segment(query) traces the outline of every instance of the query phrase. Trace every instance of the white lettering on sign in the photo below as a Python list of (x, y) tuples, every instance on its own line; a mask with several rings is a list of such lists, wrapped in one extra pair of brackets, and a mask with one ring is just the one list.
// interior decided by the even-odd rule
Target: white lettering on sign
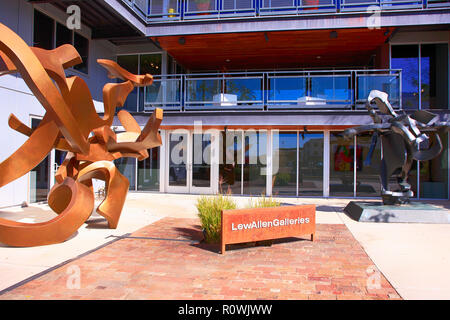
[(303, 224), (309, 224), (311, 219), (307, 218), (302, 218), (298, 217), (297, 219), (291, 219), (287, 218), (282, 220), (276, 219), (269, 221), (260, 221), (262, 220), (254, 221), (249, 223), (241, 224), (237, 224), (237, 226), (233, 223), (232, 222), (231, 227), (232, 231), (247, 230), (255, 229), (268, 228), (284, 226)]

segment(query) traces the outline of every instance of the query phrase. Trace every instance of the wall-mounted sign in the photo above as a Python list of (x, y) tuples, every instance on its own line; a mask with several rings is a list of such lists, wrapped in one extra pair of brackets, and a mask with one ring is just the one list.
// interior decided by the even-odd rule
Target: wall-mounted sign
[(226, 244), (232, 244), (268, 240), (290, 237), (296, 237), (306, 235), (310, 235), (313, 242), (315, 231), (315, 217), (316, 209), (315, 205), (303, 205), (299, 206), (285, 206), (273, 208), (264, 208), (233, 210), (227, 210), (222, 212), (222, 226), (221, 249), (222, 254), (225, 253), (225, 248)]

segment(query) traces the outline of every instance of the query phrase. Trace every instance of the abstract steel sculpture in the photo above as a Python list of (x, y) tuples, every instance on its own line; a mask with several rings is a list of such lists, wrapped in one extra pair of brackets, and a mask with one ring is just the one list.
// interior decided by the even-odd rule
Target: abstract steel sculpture
[[(381, 182), (381, 196), (385, 205), (396, 205), (409, 203), (410, 199), (414, 194), (408, 181), (408, 177), (414, 160), (427, 161), (435, 158), (442, 152), (443, 146), (439, 134), (449, 131), (450, 123), (439, 121), (439, 116), (428, 111), (418, 110), (408, 116), (404, 111), (400, 115), (396, 113), (388, 100), (388, 94), (375, 90), (370, 93), (366, 106), (374, 124), (366, 125), (345, 130), (343, 135), (347, 138), (351, 138), (358, 134), (365, 132), (373, 132), (371, 147), (368, 156), (371, 160), (379, 135), (381, 137), (382, 149), (382, 155), (380, 172)], [(399, 190), (390, 190), (389, 185), (389, 180), (393, 176), (397, 179)], [(377, 111), (371, 106), (374, 102), (383, 116), (378, 115)]]
[(111, 79), (118, 78), (124, 82), (106, 84), (103, 89), (104, 115), (102, 119), (96, 112), (90, 92), (85, 82), (77, 76), (66, 78), (64, 70), (83, 62), (75, 48), (70, 45), (64, 45), (53, 50), (45, 50), (28, 46), (20, 37), (0, 22), (0, 66), (3, 59), (3, 70), (0, 69), (0, 76), (18, 72), (38, 100), (46, 110), (45, 116), (36, 129), (30, 129), (12, 114), (9, 119), (9, 127), (29, 137), (27, 141), (13, 154), (0, 164), (0, 188), (28, 173), (42, 161), (52, 149), (67, 151), (67, 157), (56, 174), (56, 182), (48, 196), (48, 204), (59, 216), (45, 223), (29, 224), (0, 219), (0, 242), (13, 246), (23, 247), (47, 245), (66, 241), (90, 216), (94, 207), (94, 195), (92, 179), (105, 180), (106, 197), (96, 211), (106, 219), (110, 228), (116, 228), (118, 223), (128, 190), (129, 182), (119, 171), (111, 161), (124, 157), (133, 157), (142, 160), (149, 156), (147, 150), (162, 145), (161, 138), (158, 132), (163, 115), (162, 109), (156, 109), (143, 130), (126, 110), (118, 111), (118, 117), (126, 132), (116, 134), (111, 128), (116, 108), (123, 105), (127, 97), (135, 87), (148, 86), (154, 81), (151, 75), (134, 75), (128, 72), (112, 61), (98, 60), (99, 64), (106, 68)]

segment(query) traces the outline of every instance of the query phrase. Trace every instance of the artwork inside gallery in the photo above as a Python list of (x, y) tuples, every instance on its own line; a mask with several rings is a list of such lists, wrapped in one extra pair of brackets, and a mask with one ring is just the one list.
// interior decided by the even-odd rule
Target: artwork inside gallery
[(78, 76), (66, 77), (64, 70), (82, 63), (81, 57), (72, 45), (64, 45), (52, 50), (46, 50), (29, 46), (12, 30), (0, 23), (0, 57), (6, 68), (0, 75), (18, 73), (46, 111), (45, 115), (37, 128), (31, 129), (11, 113), (8, 123), (11, 129), (29, 137), (20, 148), (0, 164), (0, 188), (27, 174), (41, 162), (53, 149), (68, 152), (65, 160), (56, 173), (56, 182), (48, 196), (48, 204), (58, 216), (48, 222), (36, 224), (20, 223), (0, 218), (0, 242), (11, 246), (20, 247), (40, 246), (64, 242), (89, 218), (94, 208), (94, 193), (92, 179), (105, 180), (106, 191), (105, 200), (96, 208), (97, 213), (105, 217), (110, 228), (115, 229), (118, 224), (129, 186), (129, 180), (120, 173), (112, 161), (124, 157), (131, 157), (141, 160), (150, 157), (147, 150), (163, 145), (158, 131), (163, 117), (163, 109), (155, 109), (143, 130), (128, 111), (122, 109), (117, 115), (126, 132), (116, 134), (111, 128), (117, 108), (123, 106), (128, 95), (137, 87), (150, 86), (154, 80), (150, 74), (142, 75), (135, 75), (122, 68), (115, 62), (108, 60), (98, 60), (99, 64), (107, 70), (109, 78), (123, 80), (123, 82), (106, 84), (103, 89), (104, 116), (100, 117), (97, 113), (87, 84)]

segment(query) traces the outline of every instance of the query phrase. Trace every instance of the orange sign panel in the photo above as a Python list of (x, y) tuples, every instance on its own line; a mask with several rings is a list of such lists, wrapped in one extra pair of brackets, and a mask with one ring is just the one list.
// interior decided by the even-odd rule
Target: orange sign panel
[(315, 205), (303, 205), (299, 206), (285, 206), (273, 208), (264, 208), (222, 211), (222, 231), (221, 242), (222, 254), (225, 253), (225, 244), (232, 244), (267, 240), (306, 235), (311, 235), (311, 241), (313, 241), (315, 232), (315, 217), (316, 209)]

